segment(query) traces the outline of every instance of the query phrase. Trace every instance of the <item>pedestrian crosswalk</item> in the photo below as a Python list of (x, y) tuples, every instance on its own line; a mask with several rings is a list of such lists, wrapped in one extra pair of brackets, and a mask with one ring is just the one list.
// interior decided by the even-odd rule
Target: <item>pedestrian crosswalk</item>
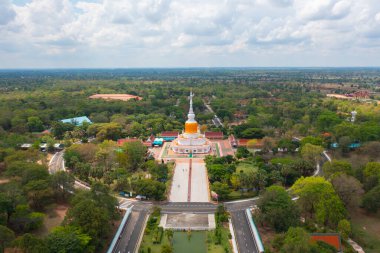
[(125, 210), (132, 206), (133, 205), (133, 201), (125, 199), (119, 199), (119, 208)]

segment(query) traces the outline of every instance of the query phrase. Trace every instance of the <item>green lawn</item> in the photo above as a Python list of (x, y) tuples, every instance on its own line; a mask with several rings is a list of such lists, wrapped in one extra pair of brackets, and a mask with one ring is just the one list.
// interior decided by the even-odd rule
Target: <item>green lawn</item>
[(243, 193), (240, 191), (232, 191), (228, 196), (228, 200), (235, 200), (248, 198), (252, 198), (257, 196), (257, 192), (251, 191), (247, 192), (243, 192)]
[(228, 227), (227, 225), (222, 227), (221, 228), (221, 244), (215, 244), (216, 242), (215, 231), (211, 231), (207, 232), (207, 252), (210, 253), (223, 253), (230, 252), (232, 253), (232, 247), (229, 241), (229, 236), (230, 232)]
[(167, 244), (169, 245), (170, 243), (165, 233), (160, 244), (154, 244), (153, 241), (153, 233), (146, 233), (146, 231), (145, 231), (141, 245), (139, 251), (141, 253), (149, 253), (148, 248), (150, 248), (152, 250), (149, 252), (154, 253), (160, 253), (161, 251), (162, 246)]
[(253, 164), (252, 163), (240, 162), (237, 167), (236, 169), (236, 173), (237, 172), (243, 171), (244, 173), (255, 172), (258, 170), (257, 166), (256, 166)]

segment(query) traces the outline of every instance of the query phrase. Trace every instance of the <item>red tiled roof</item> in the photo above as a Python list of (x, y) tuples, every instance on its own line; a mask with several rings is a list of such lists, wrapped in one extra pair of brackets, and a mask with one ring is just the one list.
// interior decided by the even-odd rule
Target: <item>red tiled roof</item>
[(147, 147), (151, 147), (152, 146), (152, 142), (151, 142), (145, 141), (147, 142), (143, 142), (143, 145)]
[(205, 132), (205, 137), (211, 139), (223, 139), (224, 135), (223, 132)]
[(177, 137), (179, 133), (180, 132), (172, 131), (164, 131), (166, 132), (162, 132), (160, 136), (163, 137)]
[[(255, 148), (262, 148), (263, 146), (263, 144), (262, 139), (238, 139), (237, 144), (238, 146), (242, 146), (246, 147), (248, 146), (248, 142), (251, 141), (256, 141), (253, 145), (252, 147)], [(253, 143), (249, 144), (252, 145), (252, 144)]]
[(341, 239), (339, 234), (327, 234), (313, 233), (315, 234), (311, 234), (311, 238), (310, 240), (315, 242), (318, 241), (322, 241), (336, 248), (338, 252), (342, 250), (341, 243)]
[(250, 139), (238, 139), (237, 142), (238, 146), (247, 146), (247, 144), (249, 140)]
[(125, 143), (134, 142), (141, 142), (141, 140), (137, 138), (127, 138), (123, 139), (118, 139), (117, 142), (118, 145), (121, 146)]

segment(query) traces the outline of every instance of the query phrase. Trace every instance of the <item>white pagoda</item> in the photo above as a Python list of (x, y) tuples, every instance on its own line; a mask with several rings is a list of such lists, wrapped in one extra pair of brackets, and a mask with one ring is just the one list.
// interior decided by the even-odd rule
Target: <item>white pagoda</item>
[(175, 153), (186, 154), (208, 154), (211, 150), (211, 142), (205, 138), (204, 134), (200, 133), (198, 124), (195, 119), (195, 115), (193, 110), (193, 106), (192, 99), (194, 95), (190, 91), (190, 106), (188, 115), (188, 119), (185, 124), (185, 128), (184, 132), (177, 137), (171, 144), (171, 148)]

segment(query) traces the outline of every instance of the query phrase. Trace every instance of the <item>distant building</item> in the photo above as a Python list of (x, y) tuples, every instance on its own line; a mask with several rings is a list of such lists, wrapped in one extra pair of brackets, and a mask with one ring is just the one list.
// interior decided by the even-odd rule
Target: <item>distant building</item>
[(176, 139), (178, 137), (179, 133), (180, 132), (174, 131), (164, 131), (166, 132), (162, 132), (159, 137), (164, 139), (166, 141), (172, 141)]
[(340, 235), (336, 233), (313, 233), (311, 234), (311, 238), (310, 240), (314, 242), (321, 241), (326, 243), (336, 248), (337, 252), (343, 252), (342, 250), (341, 239)]
[(32, 144), (28, 143), (25, 143), (21, 145), (20, 148), (24, 150), (26, 150), (32, 147)]
[(237, 147), (247, 147), (247, 146), (249, 139), (238, 139), (237, 142)]
[(136, 96), (137, 95), (125, 94), (96, 94), (89, 97), (91, 99), (96, 99), (113, 100), (120, 100), (124, 101), (133, 100), (139, 101), (137, 100), (142, 100), (142, 97)]
[(59, 143), (55, 143), (54, 145), (54, 149), (59, 150), (63, 150), (64, 148), (64, 144)]
[(84, 123), (92, 124), (92, 121), (86, 116), (80, 116), (82, 117), (77, 117), (66, 119), (61, 120), (61, 122), (66, 123), (72, 124), (76, 126), (80, 126)]
[(136, 138), (126, 138), (122, 139), (118, 139), (117, 141), (117, 145), (119, 146), (123, 146), (125, 142), (126, 143), (137, 142), (143, 143), (140, 139)]
[(369, 97), (369, 92), (367, 91), (357, 91), (352, 94), (356, 99), (368, 99)]
[(237, 142), (237, 146), (240, 147), (244, 147), (249, 148), (254, 150), (254, 152), (261, 151), (263, 148), (263, 144), (262, 139), (238, 139)]
[(223, 139), (224, 137), (224, 136), (223, 132), (205, 132), (205, 137), (208, 139), (215, 139), (213, 140), (219, 139)]

